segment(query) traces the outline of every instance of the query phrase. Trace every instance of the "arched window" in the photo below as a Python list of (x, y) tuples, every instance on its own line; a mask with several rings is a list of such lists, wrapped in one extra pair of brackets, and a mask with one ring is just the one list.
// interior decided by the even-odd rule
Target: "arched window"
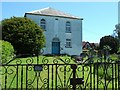
[(46, 30), (46, 23), (45, 19), (41, 19), (40, 24), (41, 27), (45, 30)]
[(68, 22), (66, 22), (66, 33), (71, 33), (71, 24), (68, 20)]

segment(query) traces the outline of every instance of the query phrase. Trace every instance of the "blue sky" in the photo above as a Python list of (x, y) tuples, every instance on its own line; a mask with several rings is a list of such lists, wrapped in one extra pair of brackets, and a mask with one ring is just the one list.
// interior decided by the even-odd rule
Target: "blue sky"
[(110, 35), (112, 34), (114, 29), (115, 29), (115, 26), (118, 22), (118, 3), (116, 2), (2, 2), (2, 19), (9, 18), (13, 16), (16, 16), (23, 17), (25, 12), (36, 10), (47, 7), (51, 7), (64, 12), (69, 13), (75, 16), (82, 17), (84, 19), (83, 22), (83, 41), (96, 42), (100, 43), (99, 42), (101, 37), (105, 36), (106, 35)]

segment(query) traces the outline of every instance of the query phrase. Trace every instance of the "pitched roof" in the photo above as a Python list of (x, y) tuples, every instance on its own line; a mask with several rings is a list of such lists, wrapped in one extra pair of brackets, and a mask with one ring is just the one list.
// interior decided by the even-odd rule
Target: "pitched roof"
[(92, 49), (96, 49), (99, 45), (98, 43), (91, 43), (83, 41), (82, 43), (83, 47), (81, 48), (85, 49), (92, 48)]
[(24, 13), (27, 14), (29, 14), (42, 15), (50, 16), (63, 17), (71, 18), (76, 19), (83, 19), (78, 17), (77, 17), (67, 13), (65, 13), (61, 11), (54, 9), (50, 7), (46, 7), (48, 8), (39, 9), (41, 10), (36, 10)]

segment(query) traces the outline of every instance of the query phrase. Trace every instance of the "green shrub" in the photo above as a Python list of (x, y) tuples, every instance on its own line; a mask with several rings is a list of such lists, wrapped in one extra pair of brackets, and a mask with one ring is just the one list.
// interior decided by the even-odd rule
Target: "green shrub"
[(10, 45), (12, 44), (6, 41), (0, 40), (1, 48), (0, 46), (0, 51), (2, 51), (1, 56), (1, 62), (4, 63), (5, 63), (10, 60), (14, 57), (14, 49), (12, 45)]
[(4, 19), (2, 22), (2, 39), (11, 43), (13, 46), (16, 52), (15, 52), (17, 55), (22, 54), (37, 54), (40, 52), (40, 48), (41, 50), (44, 46), (45, 42), (45, 37), (43, 33), (43, 29), (36, 24), (35, 22), (30, 19), (22, 17), (12, 17), (9, 19)]
[(117, 53), (117, 52), (119, 48), (119, 40), (118, 39), (113, 37), (109, 35), (110, 36), (105, 36), (100, 39), (100, 49), (105, 49), (103, 48), (109, 49), (111, 54), (116, 53)]

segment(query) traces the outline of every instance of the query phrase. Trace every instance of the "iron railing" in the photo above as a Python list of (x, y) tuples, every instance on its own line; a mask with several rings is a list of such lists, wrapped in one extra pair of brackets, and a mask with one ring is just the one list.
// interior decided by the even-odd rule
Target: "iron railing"
[(59, 90), (60, 89), (65, 89), (70, 90), (68, 89), (79, 90), (86, 90), (88, 89), (93, 90), (97, 90), (101, 89), (106, 90), (112, 89), (110, 90), (119, 90), (120, 88), (120, 61), (118, 60), (114, 60), (110, 59), (109, 55), (104, 54), (100, 55), (100, 53), (97, 57), (97, 54), (92, 52), (93, 53), (86, 54), (82, 56), (78, 57), (72, 57), (72, 58), (68, 56), (62, 57), (55, 56), (53, 57), (49, 57), (41, 56), (37, 57), (21, 58), (15, 58), (7, 63), (0, 65), (1, 69), (0, 74), (2, 78), (2, 86), (1, 84), (2, 89), (8, 90), (14, 88), (19, 89), (17, 88), (24, 89), (45, 89), (49, 90), (52, 88)]

